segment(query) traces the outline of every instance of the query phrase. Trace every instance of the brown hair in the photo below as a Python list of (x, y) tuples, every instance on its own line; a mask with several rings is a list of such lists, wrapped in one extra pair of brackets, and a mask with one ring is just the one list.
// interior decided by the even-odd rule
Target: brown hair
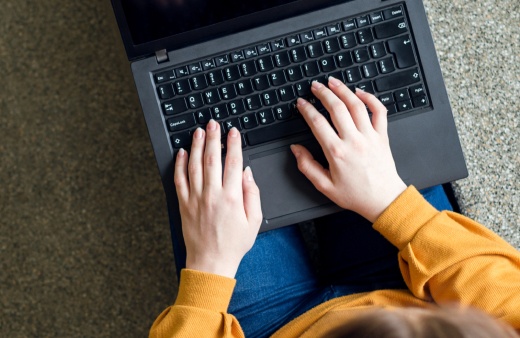
[(492, 318), (478, 310), (451, 306), (427, 309), (417, 308), (403, 308), (392, 310), (385, 310), (381, 309), (368, 312), (336, 329), (328, 333), (325, 337), (336, 338), (441, 338), (494, 338), (505, 337), (516, 338), (520, 337), (513, 328)]

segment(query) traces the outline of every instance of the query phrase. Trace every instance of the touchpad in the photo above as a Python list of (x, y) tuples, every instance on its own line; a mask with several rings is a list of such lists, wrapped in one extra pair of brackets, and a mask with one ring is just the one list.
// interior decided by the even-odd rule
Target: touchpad
[[(271, 219), (330, 203), (332, 202), (316, 189), (304, 175), (298, 170), (296, 160), (289, 147), (283, 147), (263, 153), (252, 155), (250, 159), (251, 166), (255, 180), (260, 189), (262, 208), (264, 219)], [(302, 144), (311, 152), (316, 160), (326, 167), (328, 166), (321, 149), (317, 143), (315, 141)]]

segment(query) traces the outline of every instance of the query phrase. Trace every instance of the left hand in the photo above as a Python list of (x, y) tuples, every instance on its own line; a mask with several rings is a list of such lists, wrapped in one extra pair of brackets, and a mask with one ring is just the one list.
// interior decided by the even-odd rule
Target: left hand
[(187, 252), (186, 268), (212, 273), (233, 278), (243, 257), (252, 247), (258, 233), (262, 219), (259, 190), (253, 178), (250, 168), (243, 169), (243, 163), (240, 132), (234, 127), (228, 134), (227, 143), (227, 152), (223, 177), (222, 172), (220, 133), (220, 126), (212, 119), (208, 124), (205, 131), (199, 128), (194, 134), (189, 160), (186, 152), (181, 149), (178, 153), (176, 161), (174, 179), (180, 207), (183, 233)]

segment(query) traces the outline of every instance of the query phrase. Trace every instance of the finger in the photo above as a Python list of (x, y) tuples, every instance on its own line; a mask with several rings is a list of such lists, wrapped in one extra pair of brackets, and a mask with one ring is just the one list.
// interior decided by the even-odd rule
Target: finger
[(174, 170), (174, 181), (177, 194), (179, 200), (184, 202), (188, 200), (189, 196), (189, 187), (188, 176), (187, 163), (188, 163), (186, 151), (182, 147), (177, 154)]
[(379, 133), (383, 135), (387, 135), (387, 108), (382, 104), (380, 100), (373, 95), (357, 88), (356, 95), (367, 105), (369, 109), (372, 113), (372, 124), (375, 130)]
[(312, 132), (323, 149), (326, 155), (328, 154), (328, 149), (337, 141), (339, 141), (339, 137), (328, 122), (325, 117), (314, 108), (314, 106), (307, 101), (301, 98), (298, 98), (297, 103), (297, 108), (302, 115), (309, 126)]
[(189, 158), (188, 171), (189, 177), (190, 191), (198, 195), (202, 192), (203, 186), (203, 161), (205, 140), (204, 136), (205, 132), (201, 128), (197, 128), (193, 135), (193, 139)]
[(243, 163), (241, 141), (240, 132), (234, 127), (228, 132), (227, 147), (227, 152), (225, 162), (224, 172), (223, 183), (224, 188), (229, 189), (234, 189), (237, 193), (242, 191), (241, 188), (242, 181)]
[[(352, 132), (357, 130), (352, 118), (344, 103), (330, 90), (326, 86), (314, 80), (311, 87), (313, 93), (321, 102), (330, 114), (333, 123), (340, 137), (344, 137), (347, 133)], [(337, 86), (341, 83), (338, 79), (329, 78), (329, 84)]]
[(204, 158), (204, 189), (211, 188), (222, 187), (222, 171), (221, 150), (220, 131), (220, 127), (218, 123), (212, 119), (207, 125), (206, 130), (207, 135), (206, 138), (206, 142)]
[(300, 145), (291, 145), (291, 149), (297, 160), (298, 168), (310, 181), (316, 188), (316, 189), (325, 194), (333, 188), (333, 184), (330, 176), (330, 172), (314, 159), (311, 153), (304, 147)]
[(358, 130), (362, 132), (373, 130), (365, 105), (347, 86), (342, 83), (337, 86), (332, 86), (331, 89), (345, 104), (352, 117), (353, 120)]
[(244, 209), (248, 220), (250, 225), (259, 228), (261, 224), (263, 218), (261, 208), (260, 194), (259, 189), (254, 180), (250, 167), (248, 167), (243, 171), (242, 187), (243, 191)]

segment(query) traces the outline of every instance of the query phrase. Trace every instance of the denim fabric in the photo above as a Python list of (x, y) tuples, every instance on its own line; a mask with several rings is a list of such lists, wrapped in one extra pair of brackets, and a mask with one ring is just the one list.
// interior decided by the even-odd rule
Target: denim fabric
[[(371, 223), (353, 212), (345, 211), (317, 219), (315, 225), (320, 255), (317, 274), (298, 226), (294, 225), (263, 233), (258, 236), (254, 246), (243, 259), (236, 275), (237, 282), (228, 311), (236, 316), (248, 338), (269, 336), (293, 319), (320, 304), (334, 298), (351, 294), (381, 289), (402, 289), (406, 287), (399, 270), (397, 258), (397, 249), (371, 227)], [(453, 210), (441, 185), (420, 191), (424, 197), (439, 210)]]

